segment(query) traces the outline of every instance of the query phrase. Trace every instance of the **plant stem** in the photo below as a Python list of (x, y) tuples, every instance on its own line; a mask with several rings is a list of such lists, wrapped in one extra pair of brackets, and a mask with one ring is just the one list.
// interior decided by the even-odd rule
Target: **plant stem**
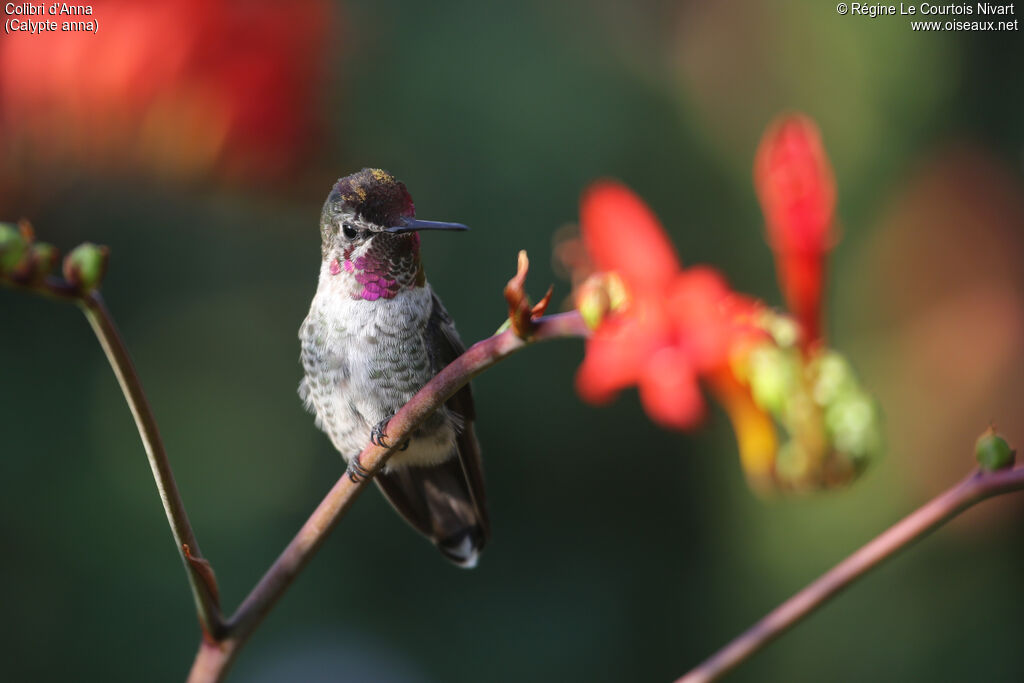
[[(135, 420), (180, 555), (185, 566), (204, 636), (188, 679), (192, 683), (203, 683), (222, 680), (244, 643), (323, 542), (366, 484), (367, 478), (355, 479), (343, 475), (227, 623), (220, 610), (217, 585), (210, 564), (203, 559), (176, 485), (158, 428), (130, 355), (98, 291), (84, 293), (58, 277), (47, 277), (43, 281), (28, 283), (0, 280), (0, 284), (81, 305), (110, 363)], [(475, 344), (425, 385), (390, 421), (386, 429), (392, 444), (399, 444), (428, 417), (475, 376), (525, 346), (548, 339), (589, 336), (590, 331), (577, 311), (531, 319), (529, 310), (523, 314), (518, 331), (508, 329)], [(368, 445), (359, 456), (360, 465), (372, 475), (382, 467), (396, 448)], [(522, 288), (529, 262), (520, 254), (516, 288), (526, 302)], [(539, 316), (550, 295), (532, 311)]]
[(977, 471), (898, 522), (789, 599), (675, 683), (700, 683), (717, 679), (750, 657), (850, 584), (887, 559), (982, 500), (998, 495), (1024, 489), (1024, 465), (1011, 469), (988, 472)]
[[(221, 682), (242, 646), (317, 550), (369, 480), (342, 476), (227, 623), (223, 619), (212, 569), (202, 557), (172, 473), (156, 422), (131, 358), (98, 291), (81, 294), (58, 279), (52, 278), (32, 286), (3, 282), (57, 299), (76, 301), (81, 306), (110, 363), (135, 420), (180, 555), (185, 567), (204, 635), (188, 679), (189, 683)], [(715, 680), (739, 665), (873, 568), (979, 502), (993, 496), (1024, 489), (1024, 466), (990, 472), (976, 471), (911, 514), (849, 556), (680, 679), (676, 683), (694, 683)], [(589, 336), (589, 331), (578, 311), (534, 319), (525, 337), (508, 328), (472, 346), (424, 386), (387, 424), (392, 447), (366, 446), (358, 461), (371, 476), (383, 466), (403, 439), (475, 376), (529, 344), (548, 339)]]
[[(352, 480), (346, 472), (337, 482), (277, 559), (227, 622), (225, 636), (212, 643), (206, 641), (201, 644), (188, 679), (189, 683), (207, 683), (221, 681), (244, 643), (314, 554), (366, 485), (369, 479)], [(446, 401), (474, 377), (513, 353), (537, 341), (589, 335), (589, 330), (577, 311), (534, 319), (530, 336), (524, 339), (509, 329), (475, 344), (438, 374), (395, 414), (386, 427), (391, 447), (368, 445), (359, 456), (359, 462), (369, 473), (378, 471), (406, 437)]]
[(185, 566), (201, 626), (205, 635), (215, 639), (224, 633), (224, 624), (218, 604), (217, 590), (211, 570), (203, 571), (202, 566), (209, 567), (202, 558), (199, 547), (179, 493), (155, 419), (128, 351), (99, 293), (94, 291), (84, 295), (78, 300), (109, 361), (132, 413), (149, 462), (177, 549)]

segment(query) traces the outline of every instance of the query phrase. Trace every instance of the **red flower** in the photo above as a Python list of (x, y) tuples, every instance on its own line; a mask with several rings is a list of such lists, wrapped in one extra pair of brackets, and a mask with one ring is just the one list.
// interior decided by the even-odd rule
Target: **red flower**
[(702, 385), (711, 391), (728, 414), (736, 434), (741, 462), (751, 487), (762, 493), (819, 489), (851, 482), (881, 446), (878, 412), (872, 398), (861, 389), (847, 361), (836, 351), (826, 348), (820, 331), (824, 262), (834, 240), (835, 182), (816, 127), (808, 118), (792, 114), (769, 127), (756, 156), (755, 183), (765, 214), (769, 241), (776, 256), (779, 279), (792, 316), (771, 311), (752, 300), (732, 292), (719, 272), (707, 267), (684, 268), (652, 211), (628, 188), (611, 181), (598, 182), (584, 194), (581, 207), (582, 240), (560, 242), (555, 252), (572, 273), (577, 310), (594, 332), (577, 375), (577, 389), (590, 402), (608, 402), (623, 388), (636, 385), (646, 413), (663, 426), (685, 429), (694, 425), (703, 413)]
[(801, 114), (789, 114), (779, 118), (768, 127), (757, 151), (754, 167), (755, 186), (765, 217), (769, 242), (776, 256), (777, 273), (787, 305), (802, 328), (802, 344), (805, 349), (822, 342), (821, 320), (824, 277), (827, 254), (834, 244), (833, 226), (836, 195), (834, 176), (823, 146), (818, 128), (811, 119)]
[(327, 47), (338, 37), (332, 9), (326, 0), (300, 0), (285, 7), (270, 1), (194, 0), (94, 0), (91, 15), (42, 17), (46, 19), (97, 21), (96, 35), (88, 31), (59, 31), (39, 34), (13, 33), (0, 43), (0, 160), (16, 169), (37, 164), (74, 164), (89, 168), (140, 169), (178, 177), (203, 176), (210, 172), (233, 178), (262, 181), (289, 178), (315, 148), (319, 130), (314, 113), (323, 85)]
[(577, 387), (583, 399), (597, 403), (609, 401), (622, 389), (636, 384), (646, 411), (657, 423), (682, 430), (691, 427), (702, 417), (704, 405), (698, 380), (726, 364), (732, 348), (755, 332), (750, 323), (756, 304), (733, 293), (718, 272), (704, 266), (683, 270), (670, 241), (650, 209), (627, 187), (612, 181), (600, 181), (585, 192), (581, 204), (581, 227), (583, 242), (594, 266), (600, 273), (615, 273), (625, 291), (625, 303), (604, 318), (588, 342), (585, 357), (577, 376)]
[(617, 271), (634, 292), (638, 291), (664, 293), (681, 267), (675, 251), (654, 214), (629, 188), (613, 181), (597, 181), (584, 193), (580, 210), (583, 241), (597, 271)]

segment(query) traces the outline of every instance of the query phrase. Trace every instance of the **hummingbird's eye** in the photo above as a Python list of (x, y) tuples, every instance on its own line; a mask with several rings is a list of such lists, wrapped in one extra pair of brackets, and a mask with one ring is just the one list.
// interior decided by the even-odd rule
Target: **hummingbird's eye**
[(358, 234), (358, 230), (348, 223), (342, 223), (342, 229), (344, 236), (348, 239), (354, 239)]

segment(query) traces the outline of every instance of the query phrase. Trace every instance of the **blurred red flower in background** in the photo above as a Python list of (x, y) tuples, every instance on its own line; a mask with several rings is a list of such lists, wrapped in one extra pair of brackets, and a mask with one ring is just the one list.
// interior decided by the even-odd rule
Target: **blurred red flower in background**
[[(622, 389), (636, 384), (647, 415), (663, 426), (679, 429), (693, 428), (704, 412), (701, 383), (709, 388), (728, 414), (737, 436), (740, 458), (751, 486), (760, 492), (808, 490), (850, 483), (881, 448), (880, 416), (873, 398), (862, 390), (850, 365), (841, 354), (825, 346), (821, 328), (825, 259), (834, 242), (835, 182), (815, 124), (802, 114), (781, 117), (768, 128), (755, 157), (755, 180), (782, 289), (792, 316), (775, 312), (752, 299), (732, 291), (718, 271), (704, 266), (684, 269), (654, 214), (631, 190), (614, 181), (599, 181), (586, 190), (581, 201), (580, 238), (558, 244), (558, 256), (573, 274), (576, 307), (594, 331), (577, 375), (577, 390), (585, 400), (596, 403), (610, 401)], [(780, 446), (777, 425), (790, 437)]]
[(95, 0), (92, 16), (60, 17), (45, 16), (41, 19), (97, 20), (97, 33), (65, 31), (8, 35), (0, 46), (0, 149), (4, 165), (20, 171), (66, 165), (94, 169), (142, 170), (164, 176), (203, 177), (212, 173), (231, 180), (264, 181), (287, 177), (313, 148), (319, 131), (314, 103), (325, 88), (323, 68), (328, 40), (336, 38), (337, 24), (327, 0), (299, 0), (285, 5), (264, 0), (246, 1), (153, 0), (146, 2)]
[(802, 346), (806, 349), (822, 341), (822, 303), (827, 253), (835, 243), (833, 228), (836, 195), (834, 176), (816, 125), (810, 118), (801, 114), (786, 114), (770, 125), (763, 136), (755, 157), (754, 172), (755, 187), (765, 216), (769, 244), (775, 253), (777, 273), (787, 306), (801, 325)]
[[(651, 210), (627, 187), (612, 181), (600, 181), (585, 192), (581, 204), (581, 230), (583, 244), (594, 268), (600, 273), (614, 273), (622, 289), (623, 301), (605, 316), (587, 343), (586, 355), (577, 375), (577, 386), (582, 398), (595, 403), (610, 401), (620, 389), (637, 384), (643, 404), (651, 418), (665, 426), (682, 430), (693, 426), (704, 413), (698, 380), (726, 364), (731, 350), (757, 332), (752, 323), (758, 305), (732, 292), (720, 274), (708, 267), (682, 268), (669, 240)], [(601, 294), (600, 289), (581, 287), (580, 295)], [(581, 309), (592, 304), (580, 300)]]

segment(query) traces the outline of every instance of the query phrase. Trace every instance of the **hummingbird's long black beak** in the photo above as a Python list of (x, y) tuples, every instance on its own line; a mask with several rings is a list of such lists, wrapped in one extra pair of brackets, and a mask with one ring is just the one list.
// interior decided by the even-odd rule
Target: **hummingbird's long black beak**
[(391, 233), (403, 233), (424, 230), (439, 230), (462, 231), (470, 229), (463, 224), (455, 223), (420, 220), (412, 218), (402, 219), (401, 225), (385, 228), (385, 231)]

